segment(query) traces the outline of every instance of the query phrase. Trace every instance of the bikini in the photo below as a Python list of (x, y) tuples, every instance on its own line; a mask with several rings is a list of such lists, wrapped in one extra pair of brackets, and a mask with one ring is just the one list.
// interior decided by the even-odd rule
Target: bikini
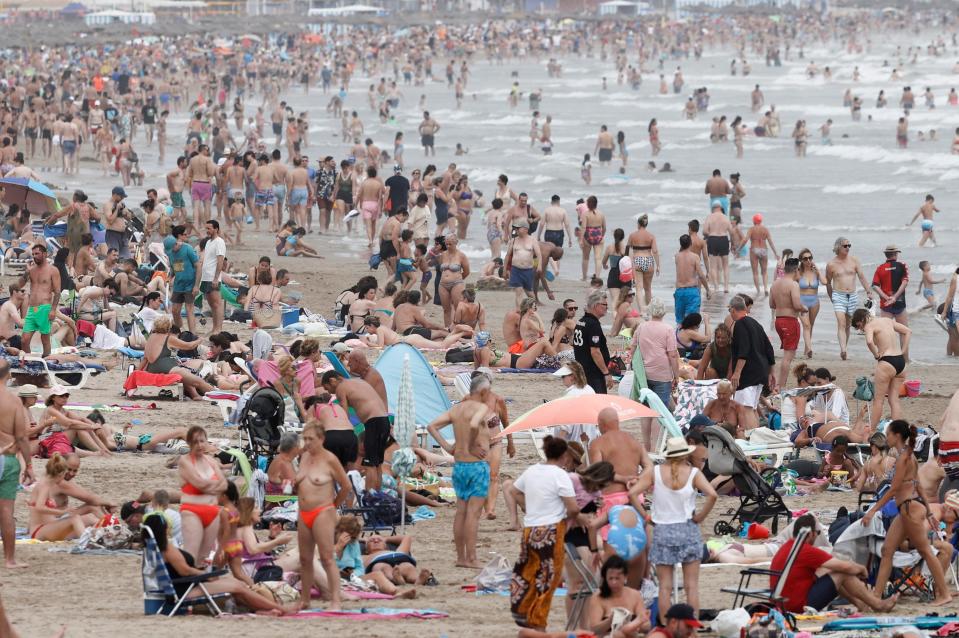
[[(49, 509), (57, 509), (57, 503), (49, 498), (45, 501), (44, 506)], [(38, 526), (31, 534), (31, 539), (36, 539), (37, 535), (43, 527), (50, 523), (45, 523)], [(35, 502), (31, 502), (27, 504), (33, 508), (36, 504)]]
[[(220, 506), (208, 504), (181, 503), (180, 508), (180, 512), (191, 512), (199, 518), (203, 527), (206, 528), (216, 520), (220, 512)], [(207, 495), (191, 483), (185, 483), (182, 489), (182, 493), (187, 495), (200, 496)], [(213, 470), (210, 478), (215, 478), (217, 473)], [(196, 468), (196, 460), (191, 457), (191, 458)]]
[(386, 552), (373, 558), (366, 567), (366, 574), (371, 573), (375, 565), (380, 564), (386, 564), (395, 567), (404, 564), (410, 564), (415, 567), (417, 564), (415, 559), (409, 554), (402, 552)]
[(314, 522), (319, 515), (326, 510), (332, 509), (336, 506), (332, 503), (323, 505), (307, 510), (300, 510), (298, 516), (299, 519), (307, 528), (312, 530)]
[[(800, 279), (800, 297), (802, 305), (809, 309), (810, 309), (819, 305), (818, 289), (821, 283), (817, 273), (814, 280), (814, 283), (807, 283), (807, 280), (803, 278)], [(804, 292), (810, 290), (813, 292)]]
[(603, 240), (603, 227), (591, 226), (584, 227), (583, 237), (587, 244), (594, 246), (601, 244)]
[[(655, 267), (655, 261), (654, 257), (647, 255), (634, 255), (633, 260), (634, 268), (642, 272), (648, 272)], [(650, 245), (632, 245), (631, 248), (634, 252), (642, 250), (651, 250), (652, 246)]]
[[(447, 271), (454, 273), (458, 273), (462, 271), (462, 265), (458, 263), (450, 264), (444, 263), (440, 265), (440, 272)], [(438, 283), (449, 291), (451, 291), (457, 286), (465, 283), (461, 278), (460, 280), (446, 281), (442, 280)]]
[(906, 363), (904, 355), (900, 354), (901, 355), (888, 355), (880, 357), (878, 360), (883, 361), (891, 365), (895, 370), (897, 376), (902, 373), (905, 367)]
[[(245, 553), (245, 547), (243, 541), (239, 539), (233, 539), (223, 543), (223, 553), (230, 559), (240, 557)], [(228, 515), (228, 525), (235, 526), (239, 524), (240, 517), (238, 511), (227, 509)]]

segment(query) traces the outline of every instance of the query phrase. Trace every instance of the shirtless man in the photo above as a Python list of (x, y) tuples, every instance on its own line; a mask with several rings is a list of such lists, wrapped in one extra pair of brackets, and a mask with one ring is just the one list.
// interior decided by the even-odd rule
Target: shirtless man
[(568, 243), (568, 247), (572, 247), (572, 233), (570, 229), (568, 213), (560, 204), (560, 195), (552, 195), (550, 205), (546, 207), (542, 213), (542, 221), (537, 230), (537, 239), (552, 243), (559, 248), (563, 248), (564, 238)]
[(273, 180), (272, 189), (274, 194), (275, 204), (274, 210), (275, 222), (276, 227), (279, 228), (282, 224), (284, 219), (288, 201), (288, 188), (287, 183), (289, 171), (287, 165), (282, 162), (280, 150), (275, 148), (272, 153), (270, 165), (272, 169)]
[(731, 187), (727, 180), (722, 178), (720, 169), (715, 169), (710, 177), (705, 184), (704, 193), (709, 196), (709, 202), (710, 210), (714, 209), (715, 204), (720, 204), (723, 213), (728, 215), (730, 206), (729, 196), (733, 193)]
[(13, 162), (14, 166), (4, 177), (9, 178), (15, 177), (31, 179), (38, 181), (42, 181), (39, 175), (32, 169), (24, 165), (25, 160), (23, 152), (17, 152), (14, 156)]
[[(505, 313), (502, 326), (502, 331), (504, 338), (504, 344), (511, 345), (522, 339), (520, 329), (521, 312), (518, 308), (514, 308)], [(957, 440), (959, 440), (959, 433), (957, 433)]]
[(77, 124), (73, 120), (73, 116), (68, 114), (65, 119), (61, 124), (60, 136), (61, 138), (61, 147), (63, 154), (63, 161), (64, 173), (71, 174), (77, 172), (78, 153), (78, 149), (80, 137), (80, 130)]
[(428, 111), (424, 111), (423, 116), (423, 120), (418, 127), (418, 131), (421, 136), (421, 140), (425, 156), (432, 154), (435, 158), (435, 134), (440, 130), (440, 126), (436, 120), (432, 117)]
[[(427, 425), (427, 430), (443, 449), (454, 456), (453, 484), (457, 499), (453, 532), (457, 555), (456, 566), (478, 569), (484, 565), (477, 560), (476, 541), (480, 516), (489, 491), (490, 467), (486, 460), (490, 446), (490, 436), (487, 421), (490, 411), (487, 405), (490, 389), (490, 380), (486, 374), (477, 374), (471, 381), (469, 394), (459, 403)], [(450, 444), (439, 430), (451, 424), (454, 430), (455, 444)]]
[(20, 484), (28, 485), (34, 481), (34, 477), (31, 462), (32, 457), (29, 440), (26, 433), (27, 421), (19, 399), (6, 389), (10, 376), (10, 363), (4, 359), (0, 359), (0, 538), (2, 538), (5, 564), (6, 568), (26, 568), (26, 564), (18, 564), (15, 559), (15, 529), (14, 508), (17, 490)]
[[(247, 206), (246, 197), (246, 176), (247, 172), (238, 158), (234, 157), (234, 161), (226, 169), (223, 175), (228, 208), (227, 219), (228, 227), (233, 226), (236, 233), (236, 245), (242, 244), (242, 238), (243, 219), (246, 215)], [(251, 283), (257, 280), (250, 279)]]
[(354, 349), (349, 354), (346, 362), (348, 370), (355, 377), (357, 377), (368, 383), (377, 393), (384, 405), (388, 404), (387, 392), (383, 378), (379, 372), (370, 365), (363, 349)]
[[(641, 444), (631, 435), (621, 430), (617, 412), (611, 408), (605, 408), (598, 413), (597, 422), (600, 435), (593, 440), (589, 447), (589, 458), (592, 463), (603, 461), (611, 463), (614, 469), (614, 480), (603, 489), (603, 504), (598, 512), (599, 516), (606, 515), (613, 506), (629, 504), (628, 486), (642, 471), (654, 467), (646, 448), (653, 446), (651, 441)], [(646, 570), (633, 569), (645, 561), (645, 552), (631, 562), (629, 571), (631, 580), (630, 586), (638, 587)], [(600, 531), (605, 540), (608, 533), (608, 527)]]
[(866, 292), (868, 299), (873, 300), (873, 293), (861, 267), (859, 259), (850, 255), (851, 242), (842, 236), (835, 241), (833, 250), (836, 256), (826, 265), (825, 282), (827, 294), (832, 301), (837, 321), (837, 331), (840, 348), (840, 356), (843, 361), (847, 359), (847, 347), (850, 331), (849, 319), (858, 307), (859, 301), (856, 285), (857, 278)]
[(28, 267), (19, 284), (22, 288), (29, 281), (30, 289), (23, 327), (21, 350), (29, 353), (31, 342), (34, 332), (39, 332), (43, 349), (42, 356), (47, 357), (51, 351), (50, 335), (52, 324), (60, 297), (61, 285), (59, 270), (47, 261), (48, 252), (46, 244), (38, 243), (32, 247), (33, 262)]
[[(166, 174), (166, 179), (167, 187), (170, 193), (171, 204), (173, 208), (173, 218), (175, 223), (187, 225), (189, 229), (193, 227), (187, 218), (186, 213), (186, 206), (183, 194), (185, 179), (185, 173), (187, 166), (187, 158), (181, 155), (177, 160), (175, 169)], [(190, 234), (197, 234), (195, 230)]]
[(690, 235), (682, 235), (679, 240), (680, 248), (674, 258), (676, 273), (674, 300), (674, 309), (676, 322), (679, 326), (688, 314), (700, 312), (701, 300), (700, 285), (706, 289), (707, 299), (711, 296), (707, 276), (701, 265), (701, 256), (692, 250), (692, 240)]
[(506, 237), (512, 237), (516, 235), (516, 229), (518, 221), (523, 220), (528, 221), (528, 227), (537, 232), (539, 224), (542, 218), (540, 213), (528, 203), (528, 194), (524, 192), (518, 195), (515, 205), (508, 210), (505, 220), (506, 224), (506, 230), (510, 232)]
[(611, 161), (613, 156), (613, 152), (615, 148), (615, 140), (612, 134), (608, 130), (606, 124), (602, 125), (598, 135), (594, 150), (594, 156), (598, 157), (599, 162), (601, 166), (607, 166)]
[(935, 205), (935, 200), (932, 194), (927, 194), (923, 203), (908, 225), (910, 226), (921, 217), (923, 220), (921, 224), (922, 234), (918, 246), (923, 247), (927, 241), (931, 241), (933, 247), (937, 247), (937, 244), (933, 230), (934, 226), (934, 216), (939, 210)]
[(903, 353), (908, 351), (908, 347), (911, 336), (911, 329), (904, 325), (886, 317), (874, 318), (868, 309), (863, 308), (854, 311), (851, 322), (853, 328), (864, 331), (867, 347), (877, 361), (874, 373), (874, 396), (871, 409), (870, 424), (867, 435), (875, 428), (882, 416), (882, 405), (887, 395), (890, 409), (890, 418), (894, 420), (902, 418), (899, 390), (903, 382), (906, 359)]
[(784, 276), (773, 283), (769, 293), (769, 305), (775, 316), (775, 329), (781, 340), (781, 348), (785, 352), (780, 361), (779, 379), (787, 379), (791, 368), (791, 364), (799, 345), (799, 340), (802, 333), (802, 327), (799, 320), (800, 315), (808, 311), (801, 301), (799, 281), (799, 260), (795, 258), (790, 258), (785, 261), (784, 268)]
[(368, 247), (372, 248), (376, 232), (377, 222), (385, 205), (386, 187), (377, 175), (376, 167), (370, 166), (366, 168), (367, 178), (360, 184), (359, 193), (356, 198), (366, 229), (368, 240)]
[[(734, 251), (738, 253), (748, 240), (750, 245), (749, 256), (757, 297), (763, 297), (767, 296), (768, 280), (768, 251), (772, 250), (774, 258), (778, 261), (778, 256), (768, 228), (762, 224), (763, 216), (758, 213), (752, 216), (753, 225), (746, 233), (741, 245)], [(760, 274), (762, 283), (762, 290), (760, 293)]]
[(729, 291), (729, 260), (732, 226), (728, 217), (724, 214), (721, 203), (716, 202), (712, 207), (712, 211), (705, 221), (703, 228), (707, 250), (709, 264), (708, 271), (710, 283), (714, 290), (718, 289), (719, 280), (721, 274), (725, 293)]
[(758, 84), (756, 84), (754, 89), (751, 94), (751, 108), (753, 112), (757, 112), (761, 109), (764, 104), (764, 96)]
[(288, 172), (287, 183), (289, 195), (289, 203), (292, 210), (292, 215), (299, 227), (307, 227), (308, 221), (311, 226), (311, 211), (314, 198), (314, 187), (313, 182), (310, 178), (306, 162), (303, 158), (298, 157), (293, 160), (294, 169)]
[(547, 294), (549, 300), (555, 300), (555, 295), (549, 287), (549, 281), (546, 275), (550, 263), (554, 263), (557, 271), (558, 272), (560, 262), (564, 253), (564, 249), (560, 246), (548, 241), (537, 242), (540, 252), (541, 258), (536, 267), (534, 275), (533, 294), (536, 304), (540, 303), (538, 295), (540, 283)]
[(411, 290), (408, 295), (406, 303), (399, 304), (394, 310), (393, 325), (396, 332), (404, 336), (415, 334), (430, 340), (442, 339), (450, 334), (442, 325), (431, 321), (423, 314), (422, 308), (419, 304), (421, 299), (421, 293), (416, 290)]
[(700, 221), (695, 219), (688, 222), (688, 231), (691, 241), (690, 252), (698, 255), (708, 274), (708, 263), (705, 240), (699, 235), (700, 225)]
[[(739, 433), (741, 425), (748, 421), (747, 413), (748, 409), (733, 398), (735, 390), (730, 381), (723, 379), (716, 386), (716, 398), (709, 401), (703, 409), (702, 414), (717, 424), (729, 424), (736, 427)], [(735, 438), (742, 438), (740, 435)]]
[(946, 489), (956, 489), (959, 485), (959, 388), (954, 393), (941, 418), (938, 429), (940, 439), (939, 443), (938, 460), (946, 476)]
[(514, 289), (517, 308), (521, 304), (523, 297), (533, 297), (534, 267), (534, 261), (540, 264), (542, 259), (539, 243), (529, 236), (529, 224), (525, 218), (513, 222), (517, 232), (517, 236), (511, 240), (506, 253), (505, 263), (508, 265), (504, 271), (504, 276), (508, 277), (509, 287)]
[(277, 207), (273, 186), (275, 182), (274, 175), (274, 165), (269, 162), (269, 158), (264, 154), (259, 154), (255, 165), (251, 164), (252, 177), (255, 185), (254, 214), (255, 230), (259, 231), (260, 218), (268, 219), (272, 233), (279, 232), (278, 216), (274, 212)]
[(186, 173), (186, 184), (189, 185), (193, 204), (193, 225), (195, 229), (200, 229), (211, 216), (211, 204), (213, 192), (213, 182), (217, 172), (217, 168), (210, 156), (210, 149), (208, 145), (200, 144), (198, 153), (189, 160)]
[(332, 370), (322, 374), (321, 385), (326, 391), (336, 395), (341, 406), (345, 411), (352, 407), (361, 421), (365, 423), (363, 465), (367, 467), (366, 482), (366, 489), (380, 490), (382, 485), (382, 467), (384, 460), (384, 454), (391, 436), (391, 426), (386, 405), (375, 388), (365, 381), (357, 378), (345, 379), (337, 372)]
[[(14, 338), (22, 327), (23, 321), (20, 309), (23, 304), (25, 297), (25, 292), (18, 284), (14, 283), (8, 287), (10, 298), (0, 305), (0, 342), (6, 344), (10, 344), (10, 340)], [(18, 338), (13, 345), (15, 346), (20, 342)]]

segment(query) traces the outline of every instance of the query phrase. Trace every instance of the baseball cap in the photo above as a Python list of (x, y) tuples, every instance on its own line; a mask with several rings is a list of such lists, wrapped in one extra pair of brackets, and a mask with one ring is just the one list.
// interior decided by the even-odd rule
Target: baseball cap
[(674, 619), (684, 621), (686, 625), (692, 628), (700, 628), (704, 626), (696, 618), (693, 607), (687, 604), (673, 604), (668, 610), (665, 615), (666, 619)]
[(349, 353), (351, 350), (346, 344), (342, 342), (337, 342), (332, 347), (332, 351), (337, 354)]
[(127, 194), (123, 187), (117, 186), (112, 189), (111, 194), (122, 198), (126, 198)]
[(129, 501), (122, 504), (121, 508), (120, 517), (121, 519), (125, 520), (135, 514), (146, 514), (146, 509), (145, 505), (137, 501)]
[(70, 394), (69, 390), (65, 387), (61, 385), (55, 385), (49, 389), (49, 396), (67, 396)]
[(568, 367), (564, 365), (556, 371), (552, 373), (553, 376), (562, 377), (568, 376), (573, 374), (572, 370)]
[(33, 397), (38, 397), (38, 389), (36, 385), (30, 384), (26, 384), (19, 387), (17, 394), (17, 396), (22, 398)]

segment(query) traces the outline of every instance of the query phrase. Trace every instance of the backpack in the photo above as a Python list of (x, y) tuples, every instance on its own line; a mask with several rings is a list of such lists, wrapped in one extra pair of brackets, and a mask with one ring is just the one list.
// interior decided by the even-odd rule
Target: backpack
[(368, 263), (371, 270), (377, 270), (382, 261), (382, 259), (379, 253), (375, 253), (370, 256)]
[[(402, 505), (400, 499), (385, 492), (373, 490), (367, 490), (361, 499), (363, 507), (373, 510), (366, 514), (366, 525), (376, 527), (383, 527), (402, 524)], [(408, 513), (406, 524), (413, 522)]]
[(474, 360), (474, 351), (472, 345), (458, 348), (452, 348), (445, 353), (445, 361), (448, 363), (472, 363)]

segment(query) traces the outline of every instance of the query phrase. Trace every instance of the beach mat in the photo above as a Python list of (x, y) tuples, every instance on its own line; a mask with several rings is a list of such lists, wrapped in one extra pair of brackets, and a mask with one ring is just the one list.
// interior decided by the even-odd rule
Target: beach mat
[(959, 617), (955, 616), (893, 616), (885, 617), (867, 616), (863, 617), (842, 619), (830, 621), (824, 625), (823, 631), (846, 631), (875, 630), (890, 627), (910, 625), (922, 629), (937, 629), (951, 622), (959, 622)]
[(303, 619), (308, 618), (336, 618), (358, 620), (387, 620), (403, 618), (426, 619), (437, 619), (448, 618), (449, 614), (437, 610), (429, 609), (394, 608), (363, 608), (351, 610), (327, 611), (321, 609), (305, 611), (285, 618)]
[(547, 368), (498, 368), (497, 371), (501, 373), (520, 374), (537, 374), (552, 373), (559, 369), (557, 368), (553, 369)]

